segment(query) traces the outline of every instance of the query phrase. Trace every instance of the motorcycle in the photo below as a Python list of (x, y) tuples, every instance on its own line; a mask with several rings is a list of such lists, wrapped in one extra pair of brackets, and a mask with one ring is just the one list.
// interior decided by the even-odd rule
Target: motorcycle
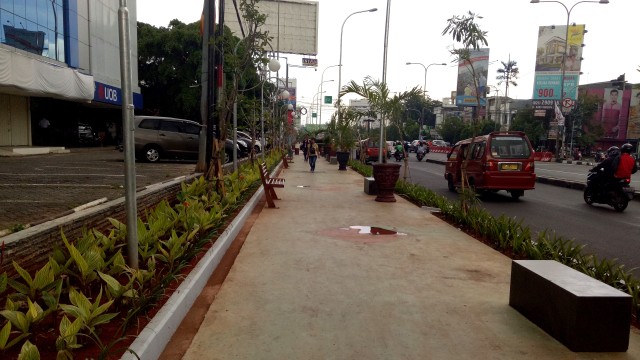
[(630, 186), (630, 179), (616, 179), (604, 183), (598, 178), (602, 176), (601, 171), (590, 171), (587, 177), (587, 185), (585, 188), (583, 196), (585, 202), (589, 205), (596, 203), (606, 204), (613, 207), (616, 211), (621, 212), (627, 208), (629, 201), (633, 199), (635, 189)]
[(422, 161), (426, 154), (426, 152), (422, 147), (417, 150), (416, 155), (418, 161)]
[(405, 152), (396, 150), (394, 154), (394, 156), (397, 162), (402, 161), (404, 158), (404, 153)]

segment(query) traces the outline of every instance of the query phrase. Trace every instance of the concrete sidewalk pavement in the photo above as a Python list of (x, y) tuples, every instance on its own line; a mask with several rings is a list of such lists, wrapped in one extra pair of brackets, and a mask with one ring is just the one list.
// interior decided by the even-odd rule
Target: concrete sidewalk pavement
[[(285, 188), (275, 190), (281, 199), (276, 201), (277, 209), (264, 208), (254, 224), (231, 270), (183, 359), (188, 360), (224, 359), (469, 359), (473, 358), (516, 359), (640, 359), (640, 333), (632, 328), (629, 349), (626, 353), (573, 353), (508, 305), (511, 260), (415, 205), (397, 196), (397, 203), (379, 203), (363, 192), (363, 177), (352, 170), (340, 171), (321, 157), (318, 161), (315, 173), (310, 173), (307, 165), (299, 155), (279, 176), (286, 179)], [(368, 227), (382, 227), (398, 232), (390, 235), (371, 235)]]

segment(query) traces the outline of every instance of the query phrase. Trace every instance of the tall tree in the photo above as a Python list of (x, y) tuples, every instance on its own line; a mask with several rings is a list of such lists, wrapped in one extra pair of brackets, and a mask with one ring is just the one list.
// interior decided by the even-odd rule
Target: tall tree
[(496, 77), (499, 85), (503, 83), (505, 84), (505, 93), (504, 91), (505, 98), (508, 98), (509, 89), (509, 85), (518, 86), (517, 82), (514, 80), (517, 80), (519, 75), (519, 69), (517, 66), (517, 61), (512, 61), (509, 56), (509, 59), (506, 63), (501, 61), (503, 67), (497, 70), (498, 76)]
[(139, 84), (144, 100), (144, 112), (148, 114), (184, 118), (194, 120), (199, 119), (201, 50), (199, 28), (199, 21), (188, 25), (176, 20), (172, 20), (167, 27), (155, 27), (146, 23), (138, 22), (138, 72)]
[[(447, 20), (447, 24), (441, 35), (450, 34), (455, 41), (462, 43), (463, 48), (454, 48), (449, 52), (455, 57), (454, 61), (457, 63), (463, 63), (470, 68), (471, 74), (473, 78), (475, 90), (477, 107), (480, 107), (480, 91), (476, 71), (471, 58), (471, 50), (479, 50), (484, 45), (488, 45), (487, 37), (487, 32), (482, 30), (475, 20), (483, 17), (469, 11), (467, 15), (461, 16), (453, 16)], [(479, 111), (475, 111), (473, 122), (477, 121)]]
[[(463, 48), (453, 48), (450, 52), (458, 63), (463, 62), (470, 68), (474, 83), (477, 107), (473, 117), (473, 125), (477, 124), (480, 102), (480, 95), (478, 79), (471, 57), (471, 50), (477, 50), (484, 45), (488, 45), (487, 37), (487, 32), (482, 30), (475, 20), (483, 18), (481, 16), (469, 11), (467, 15), (461, 16), (453, 16), (447, 20), (447, 25), (441, 35), (450, 34), (455, 41), (462, 43)], [(475, 193), (467, 193), (465, 189), (468, 185), (467, 167), (468, 163), (468, 157), (466, 157), (461, 166), (462, 184), (461, 204), (463, 211), (467, 211), (470, 201), (476, 198)], [(477, 132), (474, 127), (471, 143), (469, 149), (473, 148), (475, 135)]]

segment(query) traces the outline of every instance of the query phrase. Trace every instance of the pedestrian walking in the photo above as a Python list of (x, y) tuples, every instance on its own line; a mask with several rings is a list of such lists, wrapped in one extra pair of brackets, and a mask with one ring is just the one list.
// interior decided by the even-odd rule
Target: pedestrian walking
[(315, 166), (319, 151), (319, 147), (318, 146), (315, 142), (313, 138), (309, 140), (308, 149), (308, 160), (310, 167), (310, 171), (313, 172), (315, 171)]

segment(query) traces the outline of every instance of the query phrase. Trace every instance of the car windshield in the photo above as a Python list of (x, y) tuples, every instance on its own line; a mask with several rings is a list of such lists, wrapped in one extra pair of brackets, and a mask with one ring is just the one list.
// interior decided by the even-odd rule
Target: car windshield
[(528, 158), (531, 153), (528, 143), (525, 138), (514, 136), (500, 136), (498, 137), (494, 137), (491, 141), (491, 153), (494, 158)]

